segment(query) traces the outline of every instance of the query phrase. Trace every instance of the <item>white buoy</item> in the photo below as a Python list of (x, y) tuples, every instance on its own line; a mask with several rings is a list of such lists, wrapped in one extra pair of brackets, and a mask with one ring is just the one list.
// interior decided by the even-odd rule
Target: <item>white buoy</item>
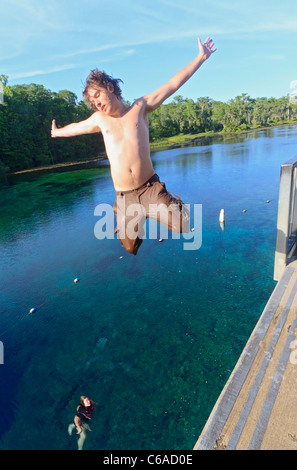
[(119, 259), (123, 259), (123, 256), (120, 256)]
[(219, 217), (219, 222), (222, 223), (225, 221), (225, 214), (224, 209), (221, 209)]
[(270, 200), (267, 200), (266, 202), (267, 204), (270, 203)]
[(242, 212), (244, 213), (248, 211), (246, 210), (245, 208)]
[(74, 283), (78, 283), (79, 282), (79, 278), (75, 278), (74, 281)]
[(37, 309), (35, 308), (31, 308), (29, 312), (29, 314), (31, 314), (35, 313)]
[(157, 241), (162, 242), (163, 242), (163, 239), (161, 238)]

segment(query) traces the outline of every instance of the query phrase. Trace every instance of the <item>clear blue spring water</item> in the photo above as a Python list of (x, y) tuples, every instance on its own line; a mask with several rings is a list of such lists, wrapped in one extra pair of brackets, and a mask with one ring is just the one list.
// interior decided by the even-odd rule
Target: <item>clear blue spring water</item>
[[(274, 287), (273, 272), (280, 165), (297, 154), (297, 126), (285, 126), (236, 136), (205, 140), (198, 145), (152, 153), (155, 170), (170, 191), (180, 195), (185, 203), (202, 205), (202, 246), (198, 251), (183, 250), (183, 240), (145, 240), (136, 257), (126, 254), (118, 240), (97, 240), (94, 235), (94, 208), (101, 203), (113, 204), (115, 195), (108, 168), (101, 168), (23, 176), (11, 186), (0, 191), (0, 338), (4, 347), (4, 364), (0, 366), (1, 391), (0, 449), (76, 449), (76, 436), (68, 437), (67, 428), (72, 420), (81, 394), (90, 396), (97, 404), (84, 449), (184, 449), (192, 449), (217, 399), (257, 321)], [(221, 229), (218, 218), (221, 208), (225, 209), (225, 230)], [(33, 315), (27, 315), (32, 306), (38, 309)], [(81, 280), (76, 284), (72, 281), (77, 277)]]

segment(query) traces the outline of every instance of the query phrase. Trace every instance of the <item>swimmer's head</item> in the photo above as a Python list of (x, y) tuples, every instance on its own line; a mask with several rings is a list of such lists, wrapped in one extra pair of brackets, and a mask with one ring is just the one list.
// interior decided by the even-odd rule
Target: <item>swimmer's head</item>
[(89, 398), (85, 396), (81, 396), (80, 399), (80, 404), (86, 407), (90, 406), (91, 404), (91, 402)]

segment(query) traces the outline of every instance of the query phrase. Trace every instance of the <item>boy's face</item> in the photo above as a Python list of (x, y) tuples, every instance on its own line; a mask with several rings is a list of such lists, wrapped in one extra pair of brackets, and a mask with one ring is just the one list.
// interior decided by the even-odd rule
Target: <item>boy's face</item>
[(109, 82), (107, 88), (101, 87), (99, 86), (95, 88), (91, 87), (88, 90), (88, 98), (93, 107), (98, 111), (103, 113), (107, 115), (111, 114), (113, 109), (114, 109), (116, 98), (113, 92), (113, 86)]

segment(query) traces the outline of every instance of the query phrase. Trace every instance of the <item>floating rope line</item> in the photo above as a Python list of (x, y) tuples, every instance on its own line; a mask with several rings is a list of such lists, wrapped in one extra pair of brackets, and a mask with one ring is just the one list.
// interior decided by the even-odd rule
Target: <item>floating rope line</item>
[[(27, 317), (33, 315), (42, 307), (48, 303), (49, 303), (49, 300), (45, 300), (45, 301), (41, 303), (30, 308), (30, 310), (25, 314), (24, 314), (9, 327), (0, 333), (0, 338), (9, 331), (11, 330), (23, 320)], [(62, 289), (59, 290), (55, 295), (51, 296), (51, 300), (52, 300), (57, 297), (66, 293), (70, 293), (73, 289), (73, 287), (71, 287), (67, 286), (66, 288)], [(78, 284), (80, 282), (80, 278), (79, 277), (75, 277), (73, 281), (74, 284)], [(91, 279), (91, 276), (87, 276), (89, 277), (83, 278), (86, 282)], [(124, 256), (121, 256), (117, 259), (121, 259), (120, 260), (124, 258)]]
[[(32, 315), (49, 302), (49, 300), (45, 300), (45, 301), (31, 308), (28, 312), (28, 313), (24, 314), (9, 327), (0, 333), (0, 337), (1, 337), (9, 331), (11, 330), (18, 324), (27, 317)], [(59, 296), (71, 291), (73, 288), (66, 287), (66, 288), (60, 290), (53, 296), (51, 296), (51, 300)], [(76, 277), (73, 282), (76, 284), (80, 281), (80, 278)]]

